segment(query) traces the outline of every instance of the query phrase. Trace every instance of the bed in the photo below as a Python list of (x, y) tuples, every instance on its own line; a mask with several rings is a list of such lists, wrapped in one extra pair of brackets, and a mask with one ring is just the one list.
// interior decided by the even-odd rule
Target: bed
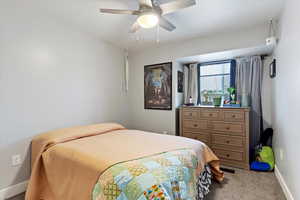
[(181, 137), (164, 135), (134, 130), (129, 130), (118, 124), (112, 123), (105, 123), (92, 125), (61, 129), (38, 135), (32, 141), (32, 156), (31, 160), (32, 170), (26, 194), (26, 200), (98, 200), (108, 200), (115, 199), (119, 200), (182, 199), (201, 199), (208, 191), (211, 176), (218, 181), (223, 180), (223, 174), (219, 168), (219, 160), (205, 144), (199, 141)]

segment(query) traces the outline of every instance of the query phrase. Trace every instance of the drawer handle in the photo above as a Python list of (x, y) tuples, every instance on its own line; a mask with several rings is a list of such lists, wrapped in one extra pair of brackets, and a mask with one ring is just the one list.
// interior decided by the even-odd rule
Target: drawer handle
[(229, 142), (231, 141), (226, 141), (227, 144), (231, 143)]
[(226, 157), (230, 157), (229, 153), (228, 155), (227, 153)]
[(235, 116), (237, 115), (232, 115), (233, 118), (237, 117)]
[(214, 115), (211, 113), (208, 115), (211, 117)]
[(194, 124), (194, 127), (198, 127), (198, 125), (196, 124)]
[(227, 130), (230, 130), (230, 127), (226, 127)]

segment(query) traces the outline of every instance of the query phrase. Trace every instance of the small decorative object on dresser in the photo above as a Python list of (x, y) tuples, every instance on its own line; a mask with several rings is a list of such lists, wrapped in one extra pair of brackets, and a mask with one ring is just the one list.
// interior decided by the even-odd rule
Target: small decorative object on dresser
[(221, 160), (221, 165), (240, 168), (249, 169), (249, 108), (232, 108), (199, 106), (189, 107), (184, 106), (180, 108), (180, 134), (181, 136), (199, 140), (207, 144)]

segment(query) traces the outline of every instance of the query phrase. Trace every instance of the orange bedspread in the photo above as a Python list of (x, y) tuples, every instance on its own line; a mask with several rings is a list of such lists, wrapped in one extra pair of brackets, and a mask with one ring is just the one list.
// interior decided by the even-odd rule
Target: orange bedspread
[(62, 129), (42, 134), (34, 138), (32, 142), (32, 173), (26, 194), (26, 200), (37, 200), (41, 199), (50, 200), (90, 200), (92, 191), (94, 186), (102, 172), (111, 166), (117, 163), (152, 155), (159, 153), (186, 148), (191, 148), (197, 153), (199, 160), (199, 171), (202, 170), (206, 163), (210, 163), (216, 179), (223, 180), (223, 174), (219, 169), (219, 160), (206, 145), (198, 141), (186, 138), (157, 134), (134, 130), (126, 130), (122, 125), (111, 123), (93, 125)]

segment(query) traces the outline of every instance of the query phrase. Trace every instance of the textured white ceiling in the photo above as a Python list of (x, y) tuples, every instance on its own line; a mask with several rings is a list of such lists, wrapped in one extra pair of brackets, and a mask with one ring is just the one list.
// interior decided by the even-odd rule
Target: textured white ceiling
[[(284, 0), (197, 0), (197, 5), (165, 16), (178, 27), (174, 32), (170, 32), (160, 29), (160, 42), (164, 43), (206, 36), (210, 34), (217, 33), (228, 32), (263, 24), (267, 25), (270, 18), (276, 18), (280, 13)], [(101, 37), (104, 40), (123, 48), (141, 48), (150, 44), (155, 44), (156, 40), (156, 29), (147, 29), (140, 31), (136, 34), (129, 34), (128, 30), (135, 20), (136, 16), (103, 14), (98, 11), (99, 8), (132, 9), (137, 9), (138, 5), (137, 0), (48, 0), (44, 1), (35, 1), (41, 9), (48, 14), (56, 17), (60, 20)], [(169, 0), (159, 0), (166, 3)]]

